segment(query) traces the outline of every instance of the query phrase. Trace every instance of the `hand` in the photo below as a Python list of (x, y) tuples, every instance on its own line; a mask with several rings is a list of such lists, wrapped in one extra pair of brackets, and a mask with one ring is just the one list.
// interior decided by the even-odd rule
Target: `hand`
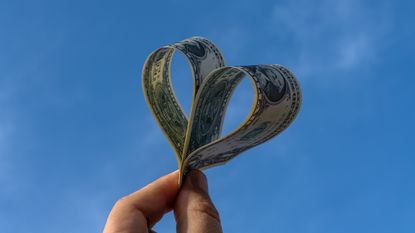
[(176, 171), (158, 179), (152, 183), (137, 191), (117, 201), (108, 217), (103, 233), (146, 233), (153, 232), (151, 229), (162, 217), (166, 213), (173, 209), (177, 225), (176, 229), (178, 233), (218, 233), (222, 232), (219, 215), (208, 194), (208, 189), (206, 176), (200, 170), (192, 170), (186, 177), (181, 190), (177, 183), (180, 173)]

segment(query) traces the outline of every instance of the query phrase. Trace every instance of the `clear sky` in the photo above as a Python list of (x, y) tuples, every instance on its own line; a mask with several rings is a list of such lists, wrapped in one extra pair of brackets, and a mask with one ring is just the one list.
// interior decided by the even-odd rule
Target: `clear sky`
[[(152, 118), (141, 91), (141, 68), (148, 54), (160, 46), (197, 35), (211, 39), (223, 52), (227, 65), (270, 64), (283, 64), (297, 74), (303, 93), (303, 106), (295, 122), (279, 136), (242, 154), (224, 166), (207, 170), (211, 195), (221, 215), (224, 232), (339, 233), (415, 233), (415, 169), (414, 130), (415, 4), (408, 1), (313, 0), (287, 1), (88, 1), (16, 1), (0, 0), (0, 232), (79, 233), (101, 232), (110, 208), (117, 199), (176, 169), (177, 165), (173, 151)], [(225, 123), (225, 132), (229, 132), (245, 118), (252, 100), (252, 90), (248, 81), (243, 81), (232, 100)], [(190, 72), (182, 57), (177, 56), (174, 64), (173, 81), (178, 95), (185, 108), (189, 108), (191, 85)], [(168, 214), (155, 228), (158, 232), (175, 232), (173, 216)]]

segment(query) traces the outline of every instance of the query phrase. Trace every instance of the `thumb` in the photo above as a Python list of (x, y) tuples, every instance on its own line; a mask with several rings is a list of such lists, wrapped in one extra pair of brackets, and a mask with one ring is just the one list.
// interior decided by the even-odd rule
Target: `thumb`
[(196, 232), (201, 233), (222, 233), (220, 222), (219, 214), (211, 200), (208, 193), (208, 188), (206, 176), (200, 170), (193, 170), (189, 172), (184, 181), (183, 186), (176, 200), (174, 211), (177, 224), (177, 233), (192, 233)]

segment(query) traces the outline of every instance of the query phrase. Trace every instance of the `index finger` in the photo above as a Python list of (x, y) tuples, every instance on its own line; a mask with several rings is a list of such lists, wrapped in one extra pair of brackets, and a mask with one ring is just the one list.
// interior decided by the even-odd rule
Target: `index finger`
[(174, 205), (174, 202), (179, 191), (178, 179), (180, 173), (176, 171), (160, 178), (141, 189), (119, 200), (114, 206), (108, 218), (104, 231), (104, 233), (122, 232), (131, 233), (148, 233), (148, 228), (151, 228), (164, 214), (172, 209)]

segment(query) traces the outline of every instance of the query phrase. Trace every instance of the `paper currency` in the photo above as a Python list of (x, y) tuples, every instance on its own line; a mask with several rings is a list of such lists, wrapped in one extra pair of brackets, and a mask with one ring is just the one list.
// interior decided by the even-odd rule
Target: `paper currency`
[[(142, 85), (145, 98), (149, 107), (160, 127), (175, 151), (181, 173), (180, 182), (190, 169), (201, 169), (222, 164), (228, 161), (244, 151), (268, 140), (286, 129), (298, 113), (301, 103), (301, 91), (294, 75), (287, 69), (279, 65), (225, 66), (223, 56), (217, 47), (207, 39), (200, 37), (194, 37), (163, 47), (151, 53), (145, 62), (142, 73)], [(241, 79), (246, 77), (250, 79), (254, 88), (254, 102), (248, 117), (238, 128), (221, 138), (221, 130), (227, 106), (231, 96)], [(192, 105), (188, 120), (173, 91), (170, 78), (170, 67), (172, 56), (176, 50), (180, 51), (189, 61), (192, 71), (193, 82)]]

